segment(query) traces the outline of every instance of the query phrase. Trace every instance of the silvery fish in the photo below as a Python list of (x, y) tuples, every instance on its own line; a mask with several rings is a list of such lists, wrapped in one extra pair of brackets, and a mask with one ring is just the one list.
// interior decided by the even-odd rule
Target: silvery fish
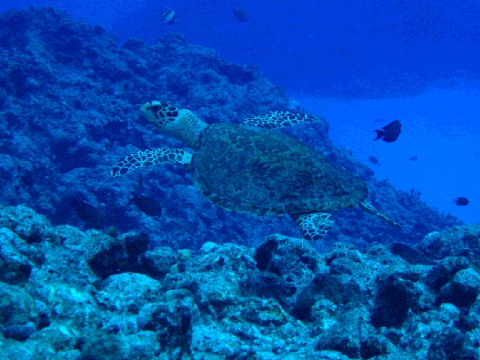
[(166, 9), (161, 15), (161, 21), (166, 24), (171, 25), (175, 24), (177, 18), (176, 13), (173, 9), (167, 7), (163, 7)]

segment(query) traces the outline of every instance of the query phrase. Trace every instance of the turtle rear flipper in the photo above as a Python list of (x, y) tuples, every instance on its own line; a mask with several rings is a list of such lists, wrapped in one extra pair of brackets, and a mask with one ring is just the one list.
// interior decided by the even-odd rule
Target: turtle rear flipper
[(247, 118), (242, 121), (242, 125), (259, 127), (268, 129), (272, 129), (296, 125), (306, 123), (314, 123), (319, 121), (319, 119), (313, 116), (306, 114), (299, 114), (293, 113), (286, 111), (276, 111), (274, 112), (270, 112), (265, 115)]
[(365, 200), (359, 204), (360, 207), (366, 211), (372, 214), (377, 216), (386, 221), (392, 225), (401, 229), (402, 227), (401, 225), (391, 219), (387, 216), (377, 210), (368, 200)]
[(334, 221), (331, 214), (327, 213), (313, 213), (296, 216), (292, 216), (292, 217), (298, 226), (301, 232), (305, 239), (310, 240), (322, 240), (331, 228), (333, 227)]
[(133, 153), (129, 155), (117, 163), (111, 170), (111, 175), (115, 177), (124, 175), (140, 167), (153, 166), (162, 163), (179, 163), (189, 165), (193, 154), (187, 152), (183, 149), (175, 148), (161, 147)]

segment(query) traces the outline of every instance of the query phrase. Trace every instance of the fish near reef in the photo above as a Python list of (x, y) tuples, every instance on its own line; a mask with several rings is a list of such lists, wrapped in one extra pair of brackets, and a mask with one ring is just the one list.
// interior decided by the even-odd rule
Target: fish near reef
[(71, 202), (71, 204), (79, 218), (84, 221), (86, 227), (95, 229), (99, 230), (103, 229), (105, 221), (104, 214), (98, 209), (84, 200), (75, 198)]
[(373, 140), (377, 140), (381, 139), (386, 142), (393, 142), (397, 140), (401, 132), (402, 125), (400, 121), (398, 120), (394, 120), (394, 121), (385, 126), (380, 130), (374, 130), (378, 136)]
[(468, 198), (464, 197), (458, 197), (453, 201), (457, 204), (456, 205), (460, 206), (464, 206), (468, 205), (470, 201), (469, 200)]
[(165, 8), (165, 11), (162, 12), (161, 17), (161, 21), (166, 24), (168, 25), (172, 25), (176, 23), (177, 17), (176, 12), (172, 9), (167, 7), (163, 7)]
[(368, 159), (371, 163), (375, 164), (380, 166), (381, 165), (378, 159), (379, 158), (377, 158), (374, 156), (369, 156)]
[(417, 264), (430, 264), (433, 262), (424, 255), (424, 254), (407, 244), (399, 243), (397, 242), (390, 245), (390, 251), (395, 255), (399, 256), (409, 263), (414, 265)]
[(153, 217), (157, 217), (161, 216), (162, 212), (162, 208), (159, 202), (153, 198), (151, 197), (139, 195), (136, 195), (129, 201), (135, 204), (140, 210), (148, 216)]

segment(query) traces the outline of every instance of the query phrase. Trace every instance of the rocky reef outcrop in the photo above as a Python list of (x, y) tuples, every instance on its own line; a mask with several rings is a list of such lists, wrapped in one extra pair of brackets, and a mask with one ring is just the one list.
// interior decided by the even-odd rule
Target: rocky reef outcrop
[[(0, 208), (0, 352), (4, 360), (169, 359), (254, 359), (261, 360), (320, 359), (428, 359), (432, 360), (479, 359), (480, 333), (480, 276), (478, 270), (479, 226), (461, 226), (429, 234), (417, 246), (372, 244), (364, 252), (348, 243), (337, 243), (331, 251), (321, 254), (305, 240), (273, 234), (256, 247), (207, 242), (196, 252), (186, 249), (177, 250), (167, 247), (152, 247), (147, 234), (134, 231), (122, 234), (89, 230), (85, 232), (68, 225), (53, 226), (45, 217), (24, 206)], [(459, 252), (467, 247), (473, 250)]]

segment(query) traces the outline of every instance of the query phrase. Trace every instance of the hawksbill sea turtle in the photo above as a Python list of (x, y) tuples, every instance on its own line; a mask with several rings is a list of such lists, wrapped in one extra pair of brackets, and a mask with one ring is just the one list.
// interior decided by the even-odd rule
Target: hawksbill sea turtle
[(133, 153), (117, 163), (111, 170), (112, 176), (122, 176), (137, 168), (166, 163), (180, 163), (190, 167), (193, 180), (199, 190), (212, 202), (229, 210), (256, 216), (269, 215), (279, 216), (289, 214), (298, 226), (303, 236), (309, 240), (321, 240), (333, 225), (334, 221), (329, 211), (358, 206), (380, 217), (395, 226), (399, 225), (375, 209), (368, 201), (368, 186), (362, 179), (329, 162), (326, 157), (295, 138), (271, 129), (305, 123), (318, 122), (317, 118), (304, 114), (294, 114), (286, 111), (272, 112), (262, 116), (245, 119), (242, 124), (224, 123), (206, 124), (188, 109), (181, 109), (165, 101), (151, 101), (142, 106), (141, 111), (145, 118), (160, 128), (163, 133), (179, 138), (196, 152), (192, 153), (183, 149), (163, 147)]

